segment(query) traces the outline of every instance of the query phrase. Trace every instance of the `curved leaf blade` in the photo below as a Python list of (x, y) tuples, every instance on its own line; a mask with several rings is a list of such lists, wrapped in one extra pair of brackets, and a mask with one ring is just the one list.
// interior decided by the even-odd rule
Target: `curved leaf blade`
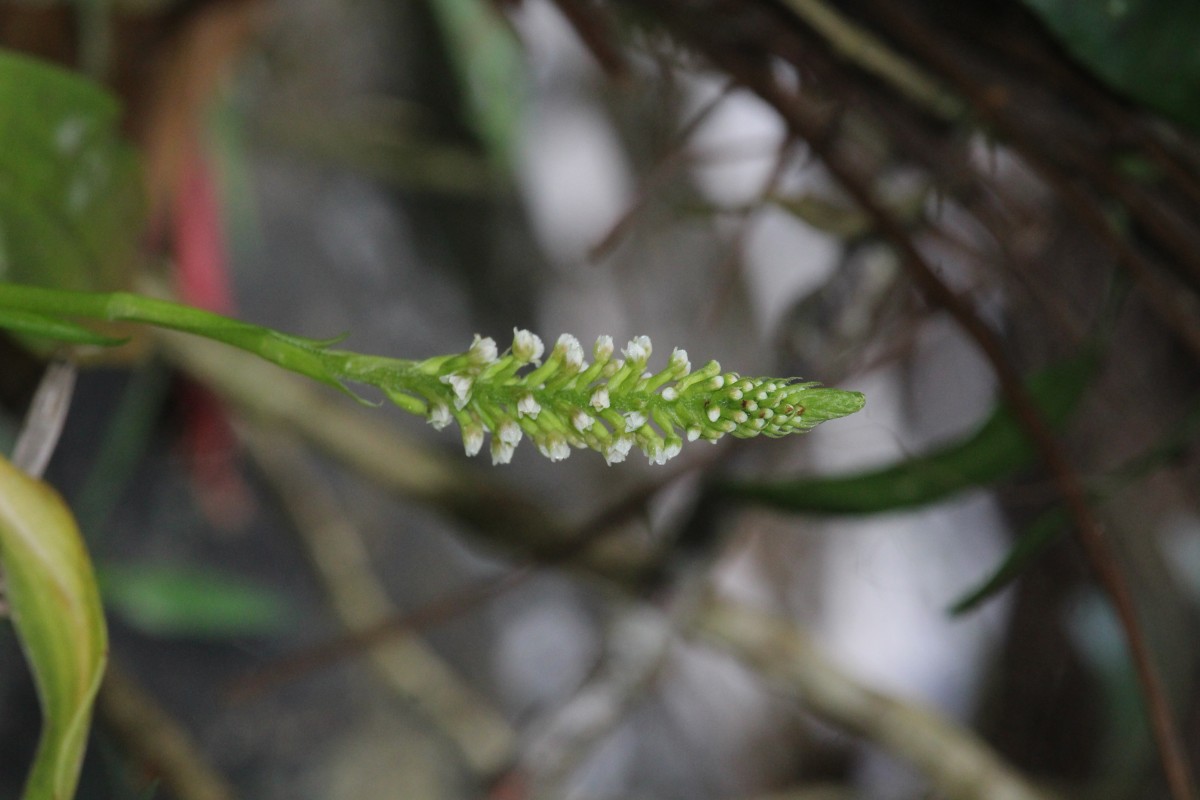
[[(733, 482), (721, 484), (716, 488), (722, 495), (792, 512), (835, 514), (872, 514), (919, 507), (936, 502), (965, 490), (1000, 480), (1030, 465), (1035, 457), (1033, 448), (1006, 403), (999, 403), (977, 431), (963, 439), (922, 456), (910, 458), (886, 468), (836, 477), (796, 479), (772, 482)], [(1096, 366), (1096, 357), (1088, 354), (1058, 364), (1033, 376), (1026, 384), (1031, 397), (1053, 427), (1061, 427), (1077, 405)]]
[(69, 800), (74, 794), (86, 744), (93, 704), (107, 660), (107, 634), (95, 577), (75, 521), (59, 495), (48, 485), (25, 474), (0, 457), (0, 565), (3, 569), (14, 625), (34, 677), (44, 716), (42, 735), (23, 795), (26, 800)]

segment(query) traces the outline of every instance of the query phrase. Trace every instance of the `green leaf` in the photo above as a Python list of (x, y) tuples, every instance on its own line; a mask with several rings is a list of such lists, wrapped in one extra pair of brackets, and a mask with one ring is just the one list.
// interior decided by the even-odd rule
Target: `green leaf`
[(170, 636), (216, 637), (261, 635), (279, 630), (287, 621), (287, 604), (279, 594), (234, 576), (216, 570), (155, 565), (103, 565), (99, 571), (102, 593), (110, 608), (136, 627), (150, 634)]
[(44, 717), (42, 734), (23, 797), (27, 800), (69, 800), (74, 793), (87, 740), (93, 702), (103, 674), (107, 656), (107, 634), (92, 566), (73, 518), (57, 493), (49, 486), (22, 473), (6, 460), (0, 457), (0, 564), (3, 568), (13, 620), (37, 687)]
[(119, 136), (119, 106), (111, 94), (78, 75), (21, 55), (0, 50), (0, 281), (14, 281), (76, 289), (114, 289), (124, 285), (138, 246), (143, 212), (135, 153)]
[(1200, 26), (1200, 4), (1175, 0), (1107, 0), (1103, 2), (1079, 2), (1075, 0), (1024, 0), (1043, 20), (1073, 55), (1110, 86), (1139, 102), (1200, 131), (1200, 47), (1197, 36)]
[(971, 610), (1012, 583), (1032, 560), (1040, 554), (1066, 530), (1069, 523), (1066, 513), (1061, 509), (1054, 509), (1040, 516), (1029, 529), (1019, 537), (1002, 562), (975, 588), (967, 592), (951, 605), (949, 610), (952, 615), (961, 615)]
[[(716, 488), (724, 496), (756, 502), (787, 511), (835, 514), (870, 514), (917, 507), (940, 501), (956, 493), (1003, 479), (1030, 465), (1036, 453), (1006, 404), (1000, 404), (974, 434), (923, 456), (907, 459), (890, 467), (838, 477), (797, 479), (774, 482), (743, 482), (719, 484)], [(1096, 360), (1091, 354), (1060, 363), (1032, 377), (1026, 385), (1031, 397), (1053, 427), (1061, 427), (1077, 404), (1095, 368)]]
[(525, 70), (518, 42), (495, 8), (475, 0), (432, 0), (430, 7), (448, 43), (448, 53), (466, 96), (468, 119), (487, 149), (492, 163), (497, 166), (508, 166), (513, 154), (526, 104)]

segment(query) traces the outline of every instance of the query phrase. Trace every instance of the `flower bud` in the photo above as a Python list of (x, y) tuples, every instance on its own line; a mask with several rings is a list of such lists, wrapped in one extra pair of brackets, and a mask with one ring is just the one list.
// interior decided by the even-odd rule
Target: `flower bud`
[(531, 393), (526, 392), (518, 401), (517, 410), (518, 417), (523, 416), (527, 416), (531, 419), (536, 419), (541, 410), (541, 406)]
[(519, 363), (538, 363), (544, 352), (544, 345), (540, 337), (527, 330), (514, 328), (514, 336), (512, 348), (512, 355)]
[(473, 343), (467, 353), (468, 361), (472, 366), (479, 367), (487, 366), (497, 360), (498, 352), (495, 341), (490, 337), (481, 338), (479, 334), (475, 334)]
[(623, 351), (626, 360), (638, 364), (639, 368), (644, 365), (649, 358), (652, 352), (652, 343), (648, 336), (643, 335), (631, 339)]
[(612, 336), (604, 335), (597, 338), (593, 350), (593, 354), (595, 362), (603, 362), (611, 359), (614, 351), (614, 345)]
[(482, 427), (479, 423), (473, 422), (463, 427), (462, 431), (464, 447), (467, 456), (472, 457), (478, 454), (482, 447), (484, 439), (484, 432)]
[(439, 431), (444, 429), (451, 423), (452, 419), (449, 408), (443, 403), (436, 403), (431, 409), (429, 413), (428, 422), (434, 429)]

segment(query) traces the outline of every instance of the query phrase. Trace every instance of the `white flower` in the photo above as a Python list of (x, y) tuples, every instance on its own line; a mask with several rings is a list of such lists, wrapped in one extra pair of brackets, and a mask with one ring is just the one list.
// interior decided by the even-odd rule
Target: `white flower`
[(625, 415), (625, 429), (627, 433), (632, 433), (647, 424), (647, 417), (642, 412), (630, 412)]
[(607, 387), (603, 386), (596, 389), (592, 394), (589, 403), (597, 411), (601, 411), (610, 407), (610, 399)]
[(658, 441), (654, 441), (645, 447), (645, 453), (650, 464), (655, 465), (664, 465), (667, 461), (662, 444)]
[(512, 348), (513, 356), (521, 363), (537, 362), (544, 353), (544, 345), (540, 337), (525, 329), (514, 328), (514, 338)]
[(669, 364), (674, 373), (678, 378), (686, 375), (692, 370), (687, 351), (679, 348), (675, 348), (672, 353)]
[(521, 441), (523, 434), (522, 430), (516, 422), (510, 419), (506, 419), (500, 425), (496, 433), (496, 437), (506, 444), (514, 447)]
[(606, 447), (603, 454), (607, 464), (610, 465), (623, 462), (626, 458), (634, 443), (633, 438), (628, 436), (619, 436), (610, 442)]
[(598, 362), (605, 361), (611, 358), (614, 351), (614, 344), (611, 336), (605, 335), (597, 337), (593, 350), (594, 359)]
[(472, 424), (465, 426), (462, 432), (463, 436), (464, 448), (467, 456), (472, 457), (478, 454), (482, 447), (484, 439), (484, 433), (482, 427), (476, 424)]
[(504, 441), (497, 437), (493, 437), (491, 444), (492, 465), (510, 464), (515, 450), (515, 445)]
[(643, 335), (631, 339), (623, 351), (623, 354), (627, 360), (644, 364), (651, 354), (652, 350), (651, 339), (647, 336)]
[(455, 394), (454, 406), (460, 410), (464, 408), (469, 401), (474, 378), (468, 375), (464, 375), (460, 373), (455, 373), (450, 375), (442, 376), (440, 381), (451, 386)]
[(667, 442), (664, 452), (664, 459), (669, 460), (679, 455), (682, 449), (682, 444), (681, 440), (675, 439)]
[(667, 401), (673, 401), (678, 399), (679, 394), (675, 387), (669, 386), (664, 388), (661, 394), (662, 398)]
[(686, 429), (686, 434), (688, 442), (693, 442), (700, 438), (702, 432), (700, 426), (693, 426)]
[(720, 409), (716, 406), (711, 406), (707, 412), (707, 416), (710, 422), (716, 423), (720, 417)]
[(428, 422), (436, 430), (442, 430), (448, 426), (452, 420), (449, 408), (443, 403), (436, 403), (429, 413)]
[(573, 413), (572, 418), (572, 424), (580, 433), (585, 432), (591, 428), (595, 422), (594, 418), (577, 408)]
[(532, 419), (536, 419), (541, 410), (541, 406), (536, 400), (531, 393), (526, 393), (518, 400), (517, 411), (518, 416), (527, 416)]
[(498, 351), (495, 341), (490, 337), (483, 337), (481, 338), (479, 334), (475, 334), (473, 342), (467, 354), (469, 362), (475, 366), (485, 366), (492, 363), (498, 359)]
[(556, 462), (564, 460), (569, 457), (571, 450), (566, 440), (561, 434), (551, 433), (538, 443), (539, 451), (552, 462)]
[(570, 334), (562, 334), (557, 341), (555, 349), (562, 354), (564, 366), (569, 370), (576, 372), (583, 367), (584, 353), (582, 347), (577, 338)]

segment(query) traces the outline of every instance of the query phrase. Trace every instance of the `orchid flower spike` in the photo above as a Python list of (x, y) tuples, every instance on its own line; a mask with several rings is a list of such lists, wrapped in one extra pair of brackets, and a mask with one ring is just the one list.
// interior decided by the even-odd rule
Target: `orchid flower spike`
[(620, 463), (635, 446), (654, 464), (663, 464), (680, 453), (684, 439), (715, 442), (728, 435), (740, 438), (759, 436), (777, 437), (809, 430), (823, 422), (851, 414), (864, 407), (864, 395), (789, 378), (755, 378), (724, 371), (714, 360), (694, 371), (686, 351), (675, 348), (664, 368), (656, 373), (646, 366), (654, 350), (648, 336), (634, 337), (621, 351), (622, 358), (615, 359), (612, 337), (600, 336), (592, 351), (596, 362), (588, 366), (579, 340), (567, 333), (560, 336), (547, 357), (541, 338), (526, 330), (515, 328), (512, 346), (501, 355), (492, 338), (476, 336), (466, 353), (406, 363), (387, 390), (405, 408), (420, 409), (437, 430), (456, 420), (463, 431), (464, 448), (470, 456), (482, 452), (485, 433), (493, 437), (490, 449), (494, 464), (509, 463), (519, 442), (526, 436), (552, 462), (567, 458), (572, 449), (591, 449), (602, 455), (609, 464)]

